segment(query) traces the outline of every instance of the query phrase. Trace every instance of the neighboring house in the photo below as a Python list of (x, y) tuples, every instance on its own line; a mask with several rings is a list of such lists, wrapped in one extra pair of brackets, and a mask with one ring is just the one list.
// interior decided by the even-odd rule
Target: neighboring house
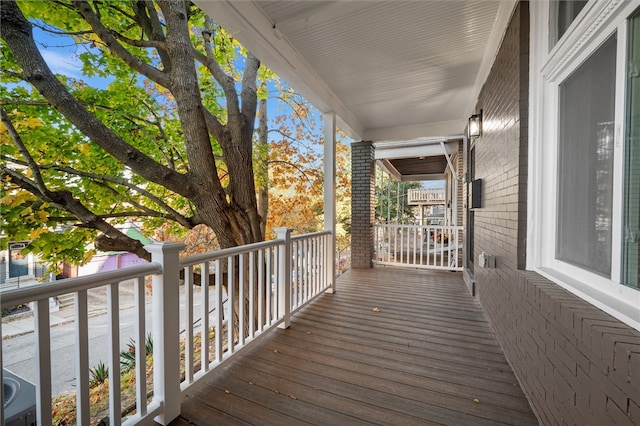
[[(100, 252), (93, 256), (91, 261), (84, 265), (77, 267), (77, 276), (85, 276), (100, 272), (105, 272), (142, 264), (148, 262), (134, 254), (126, 252)], [(141, 242), (146, 245), (154, 241), (142, 234), (140, 230), (133, 224), (127, 224), (121, 231), (130, 237)]]
[[(373, 251), (374, 161), (380, 157), (379, 147), (397, 143), (398, 175), (414, 175), (416, 170), (400, 170), (437, 153), (429, 144), (455, 144), (460, 149), (448, 159), (452, 173), (446, 189), (458, 205), (455, 217), (465, 226), (465, 279), (482, 306), (541, 424), (640, 424), (640, 138), (640, 1), (593, 0), (589, 1), (479, 2), (360, 2), (311, 2), (198, 2), (247, 47), (323, 111), (330, 127), (335, 119), (360, 142), (352, 144), (352, 267), (371, 268)], [(468, 116), (481, 119), (477, 135), (466, 135)], [(495, 268), (484, 268), (477, 263), (481, 252), (495, 258)], [(440, 161), (439, 169), (423, 169), (424, 174), (443, 175), (447, 163)]]
[(44, 277), (46, 268), (40, 261), (39, 257), (31, 253), (24, 253), (23, 250), (30, 241), (11, 241), (7, 243), (8, 249), (0, 251), (0, 283), (8, 287), (16, 286), (23, 282)]

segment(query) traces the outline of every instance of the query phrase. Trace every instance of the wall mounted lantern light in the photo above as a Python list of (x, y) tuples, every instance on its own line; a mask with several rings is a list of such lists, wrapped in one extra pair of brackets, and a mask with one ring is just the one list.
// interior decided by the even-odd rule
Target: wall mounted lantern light
[(472, 115), (468, 120), (468, 138), (477, 138), (482, 136), (482, 110), (477, 114)]

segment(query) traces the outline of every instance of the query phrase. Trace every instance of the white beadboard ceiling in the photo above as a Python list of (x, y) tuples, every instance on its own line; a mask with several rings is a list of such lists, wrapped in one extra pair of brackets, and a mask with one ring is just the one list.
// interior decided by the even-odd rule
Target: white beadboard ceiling
[(197, 4), (267, 65), (323, 112), (335, 112), (339, 118), (338, 125), (349, 132), (354, 139), (377, 141), (403, 141), (463, 134), (468, 117), (473, 111), (478, 94), (489, 70), (515, 4), (515, 0), (412, 0), (369, 1), (365, 0), (294, 0), (272, 1), (248, 0), (196, 0)]

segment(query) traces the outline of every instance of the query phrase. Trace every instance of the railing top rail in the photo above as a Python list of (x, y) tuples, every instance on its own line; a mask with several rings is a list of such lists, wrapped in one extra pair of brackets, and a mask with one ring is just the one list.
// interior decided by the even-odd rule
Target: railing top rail
[(205, 262), (212, 261), (223, 258), (250, 252), (253, 251), (277, 246), (284, 243), (284, 240), (280, 239), (275, 239), (269, 241), (259, 242), (231, 248), (214, 251), (190, 256), (180, 259), (180, 267), (186, 267)]
[(300, 240), (308, 238), (311, 238), (324, 235), (331, 235), (331, 231), (327, 230), (323, 231), (321, 231), (312, 233), (304, 234), (293, 236), (292, 235), (291, 240), (295, 241), (296, 240)]
[(85, 290), (119, 282), (142, 276), (154, 274), (158, 274), (162, 272), (162, 266), (157, 263), (148, 263), (148, 264), (111, 271), (93, 274), (91, 275), (66, 279), (2, 292), (1, 305), (4, 308), (31, 301), (43, 300), (60, 295), (78, 291)]

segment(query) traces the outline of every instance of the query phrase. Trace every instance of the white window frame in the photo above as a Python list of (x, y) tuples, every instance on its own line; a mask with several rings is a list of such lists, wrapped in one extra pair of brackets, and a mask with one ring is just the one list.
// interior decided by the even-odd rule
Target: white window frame
[[(634, 328), (640, 331), (640, 291), (621, 285), (622, 251), (624, 159), (627, 35), (627, 19), (640, 5), (640, 0), (590, 0), (554, 47), (550, 50), (549, 37), (550, 5), (548, 0), (530, 2), (531, 29), (530, 40), (529, 151), (527, 269), (537, 272), (585, 300)], [(612, 261), (611, 278), (605, 277), (560, 260), (556, 259), (557, 191), (559, 108), (559, 85), (588, 58), (612, 35), (617, 32), (616, 90), (615, 103), (614, 184), (612, 219)]]

